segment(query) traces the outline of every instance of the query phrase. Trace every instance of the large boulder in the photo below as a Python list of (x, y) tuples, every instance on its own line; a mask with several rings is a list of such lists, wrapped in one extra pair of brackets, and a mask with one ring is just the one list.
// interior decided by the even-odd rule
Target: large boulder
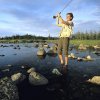
[(17, 84), (23, 81), (26, 77), (26, 76), (21, 73), (17, 73), (11, 76), (12, 81), (16, 83)]
[(38, 56), (42, 56), (46, 55), (46, 50), (45, 52), (44, 48), (39, 48), (38, 52), (37, 53)]
[(17, 87), (16, 86), (12, 81), (10, 78), (6, 77), (1, 79), (0, 80), (0, 100), (19, 100), (18, 91)]
[(48, 84), (48, 79), (47, 79), (42, 75), (36, 72), (34, 72), (32, 71), (29, 75), (29, 80), (30, 84), (37, 86), (38, 85), (44, 85)]
[(95, 76), (90, 79), (88, 80), (87, 81), (94, 84), (100, 85), (100, 76)]

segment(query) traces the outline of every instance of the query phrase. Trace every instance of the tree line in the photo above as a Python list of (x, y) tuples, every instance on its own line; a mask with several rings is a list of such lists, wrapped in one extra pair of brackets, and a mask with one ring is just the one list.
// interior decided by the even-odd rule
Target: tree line
[(100, 40), (100, 32), (83, 32), (85, 33), (81, 32), (77, 32), (76, 34), (73, 34), (73, 38), (72, 39), (85, 40)]
[[(48, 37), (38, 36), (26, 34), (27, 35), (16, 35), (10, 36), (0, 37), (0, 40), (19, 40), (23, 39), (28, 40), (54, 40), (59, 38), (57, 37), (52, 37), (49, 35)], [(72, 38), (73, 37), (72, 39), (75, 40), (73, 39), (84, 40), (100, 40), (100, 32), (83, 32), (85, 33), (81, 32), (76, 32), (78, 33), (73, 34)]]

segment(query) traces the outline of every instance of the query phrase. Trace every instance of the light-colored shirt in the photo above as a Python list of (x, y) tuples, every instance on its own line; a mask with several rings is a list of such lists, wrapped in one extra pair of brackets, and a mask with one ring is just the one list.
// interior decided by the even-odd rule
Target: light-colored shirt
[(72, 35), (73, 31), (73, 27), (74, 25), (72, 21), (68, 21), (68, 25), (61, 23), (58, 22), (61, 21), (61, 18), (57, 17), (57, 20), (56, 25), (63, 28), (62, 29), (60, 32), (59, 37), (69, 37), (69, 39)]

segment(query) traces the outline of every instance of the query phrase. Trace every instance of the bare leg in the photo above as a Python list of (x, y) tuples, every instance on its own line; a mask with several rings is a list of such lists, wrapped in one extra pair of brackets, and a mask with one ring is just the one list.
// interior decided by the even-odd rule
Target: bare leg
[(64, 64), (63, 59), (63, 58), (62, 54), (60, 54), (58, 55), (60, 60), (61, 64)]
[(65, 58), (65, 65), (68, 65), (68, 55), (66, 55)]

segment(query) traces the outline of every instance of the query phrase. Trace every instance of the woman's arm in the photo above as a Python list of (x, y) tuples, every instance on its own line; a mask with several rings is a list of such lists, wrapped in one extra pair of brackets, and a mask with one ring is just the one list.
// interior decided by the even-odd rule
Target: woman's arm
[(62, 22), (61, 24), (60, 20), (58, 16), (56, 19), (56, 25), (60, 27), (62, 27)]
[(56, 25), (60, 27), (62, 27), (62, 20), (63, 20), (58, 12), (56, 20)]

